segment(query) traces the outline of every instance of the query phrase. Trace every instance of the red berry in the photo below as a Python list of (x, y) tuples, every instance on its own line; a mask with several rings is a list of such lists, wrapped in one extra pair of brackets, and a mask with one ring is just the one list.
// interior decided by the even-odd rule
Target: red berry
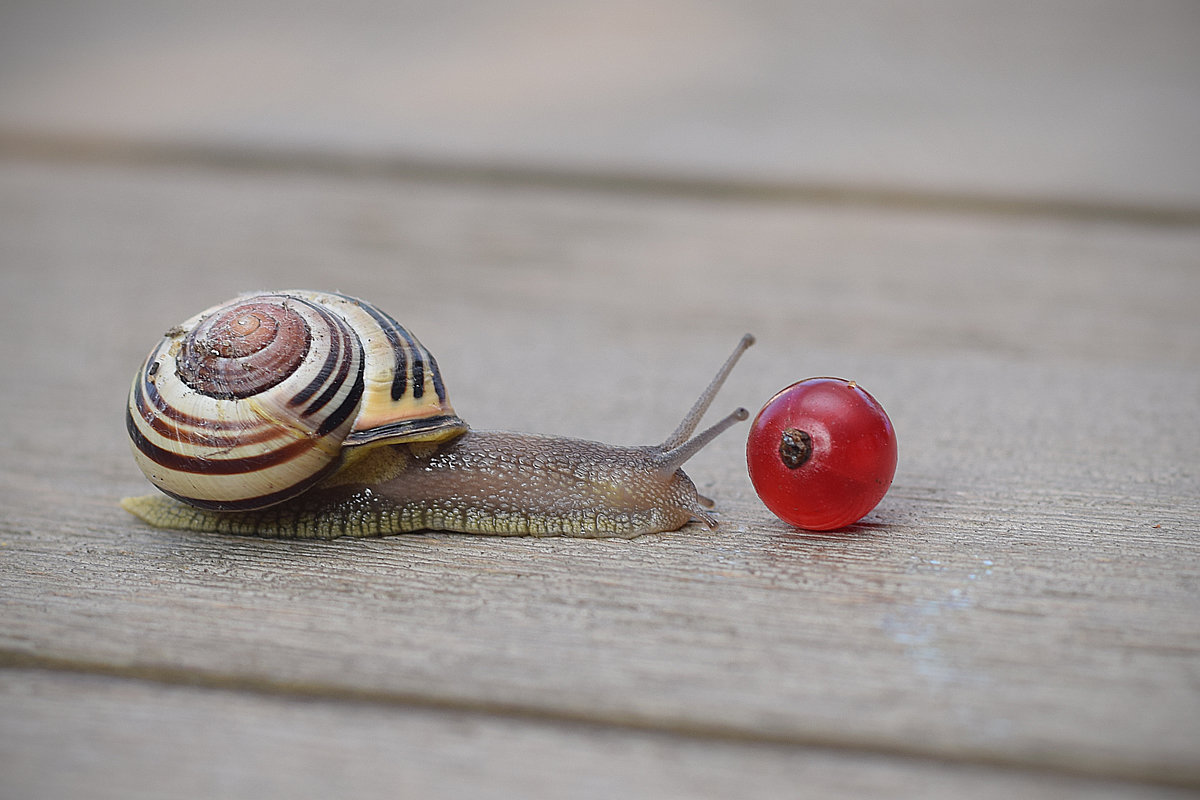
[(812, 530), (830, 530), (850, 525), (869, 513), (886, 494), (894, 475), (897, 462), (897, 442), (893, 426), (881, 405), (854, 382), (835, 378), (809, 378), (785, 388), (768, 401), (753, 422), (747, 444), (747, 461), (750, 478), (761, 500), (776, 516), (796, 526)]

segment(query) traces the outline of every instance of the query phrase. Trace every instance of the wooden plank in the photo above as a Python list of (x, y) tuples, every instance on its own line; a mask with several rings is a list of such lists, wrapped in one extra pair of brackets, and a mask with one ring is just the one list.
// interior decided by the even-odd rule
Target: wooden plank
[(0, 765), (7, 795), (25, 797), (288, 797), (368, 796), (441, 797), (712, 798), (774, 795), (785, 787), (815, 796), (863, 797), (894, 796), (1006, 798), (1172, 798), (1182, 794), (1167, 788), (954, 764), (944, 765), (859, 753), (698, 739), (585, 725), (376, 704), (301, 700), (71, 675), (16, 671), (0, 674), (0, 707), (8, 724), (0, 727)]
[(924, 0), (899, 7), (883, 0), (796, 3), (668, 0), (595, 4), (505, 3), (406, 4), (384, 7), (360, 0), (323, 11), (265, 0), (193, 4), (148, 12), (139, 0), (47, 0), (6, 4), (0, 14), (0, 128), (140, 141), (248, 145), (407, 156), (459, 164), (464, 161), (739, 178), (799, 184), (836, 193), (849, 187), (997, 198), (1036, 198), (1200, 209), (1200, 176), (1193, 150), (1200, 131), (1197, 5), (1176, 0), (1069, 0), (1040, 4)]
[[(1199, 286), (1200, 231), (711, 201), (335, 177), (5, 162), (0, 170), (1, 336), (2, 402), (17, 424), (0, 429), (0, 580), (0, 663), (281, 695), (609, 726), (660, 737), (803, 748), (1190, 786), (1200, 785), (1200, 540), (1196, 539), (1200, 331), (1190, 311)], [(841, 535), (800, 535), (757, 505), (743, 473), (740, 436), (727, 435), (688, 469), (721, 504), (724, 525), (626, 541), (500, 540), (433, 534), (364, 542), (288, 543), (156, 532), (131, 521), (114, 502), (145, 487), (127, 456), (119, 414), (128, 379), (158, 331), (242, 288), (289, 285), (336, 288), (368, 296), (404, 319), (440, 358), (458, 410), (476, 425), (567, 432), (616, 441), (661, 440), (742, 330), (761, 336), (720, 403), (756, 405), (785, 383), (811, 373), (858, 377), (891, 411), (901, 436), (901, 466), (893, 492), (863, 526)]]

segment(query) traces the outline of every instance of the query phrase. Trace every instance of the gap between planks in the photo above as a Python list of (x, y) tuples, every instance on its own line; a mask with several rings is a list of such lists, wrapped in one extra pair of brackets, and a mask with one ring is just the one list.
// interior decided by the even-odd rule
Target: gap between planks
[(242, 693), (302, 702), (318, 702), (470, 714), (510, 720), (630, 732), (732, 744), (783, 747), (922, 762), (933, 766), (946, 764), (1014, 770), (1025, 774), (1120, 781), (1138, 785), (1193, 789), (1200, 788), (1200, 778), (1186, 771), (1168, 772), (1156, 768), (1134, 769), (1108, 761), (1048, 753), (1041, 764), (989, 751), (947, 753), (883, 742), (769, 731), (692, 720), (653, 718), (618, 712), (594, 712), (456, 696), (438, 696), (299, 681), (278, 681), (267, 678), (151, 664), (114, 664), (98, 661), (39, 655), (11, 649), (0, 649), (0, 669), (85, 675), (171, 687)]
[(59, 161), (130, 166), (187, 166), (249, 171), (333, 174), (446, 183), (570, 190), (700, 199), (873, 208), (1004, 217), (1053, 219), (1171, 227), (1200, 227), (1200, 208), (1099, 200), (1065, 196), (1025, 197), (961, 191), (926, 190), (887, 185), (825, 183), (727, 175), (688, 174), (632, 168), (590, 168), (548, 164), (432, 158), (403, 154), (353, 153), (311, 148), (204, 142), (136, 140), (0, 129), (0, 155)]

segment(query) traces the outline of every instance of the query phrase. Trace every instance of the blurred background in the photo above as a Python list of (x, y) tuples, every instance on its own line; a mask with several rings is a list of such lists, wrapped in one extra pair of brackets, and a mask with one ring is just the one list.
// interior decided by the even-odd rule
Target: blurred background
[(1195, 216), (1200, 206), (1200, 5), (1192, 0), (1056, 0), (1038, 3), (956, 0), (789, 2), (785, 0), (616, 0), (607, 3), (390, 1), (161, 3), (148, 0), (7, 0), (0, 9), (0, 129), (10, 145), (67, 135), (73, 146), (134, 142), (396, 159), (427, 167), (530, 168), (636, 178), (712, 179), (801, 192), (925, 195), (1158, 209)]

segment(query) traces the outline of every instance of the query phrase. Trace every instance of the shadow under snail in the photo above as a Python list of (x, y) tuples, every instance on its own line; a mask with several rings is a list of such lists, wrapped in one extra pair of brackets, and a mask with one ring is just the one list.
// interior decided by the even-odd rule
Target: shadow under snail
[(126, 420), (137, 464), (165, 495), (125, 498), (122, 506), (154, 527), (292, 538), (387, 535), (425, 529), (504, 535), (625, 537), (677, 529), (695, 518), (713, 528), (712, 501), (700, 495), (680, 466), (727, 427), (749, 416), (742, 407), (693, 438), (695, 428), (737, 360), (754, 339), (746, 335), (675, 431), (661, 445), (636, 447), (541, 435), (472, 430), (453, 412), (434, 356), (392, 318), (364, 301), (331, 292), (285, 291), (242, 296), (203, 312), (167, 332), (145, 361), (131, 387)]

